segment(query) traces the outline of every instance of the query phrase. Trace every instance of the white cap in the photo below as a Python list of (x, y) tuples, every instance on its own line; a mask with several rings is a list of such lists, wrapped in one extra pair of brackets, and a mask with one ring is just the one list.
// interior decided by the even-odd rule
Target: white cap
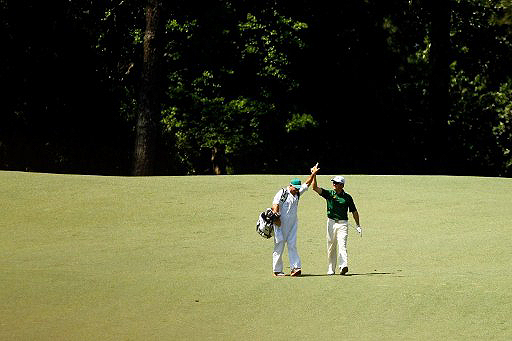
[(340, 183), (344, 184), (345, 182), (345, 178), (342, 176), (336, 176), (330, 180), (333, 182)]

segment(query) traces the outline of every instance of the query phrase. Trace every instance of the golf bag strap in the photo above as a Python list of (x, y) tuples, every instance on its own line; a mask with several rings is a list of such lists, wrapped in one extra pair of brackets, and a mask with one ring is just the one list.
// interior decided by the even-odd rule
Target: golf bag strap
[[(282, 188), (282, 194), (280, 200), (280, 204), (281, 206), (283, 202), (284, 203), (287, 198), (289, 193), (287, 189), (288, 188)], [(300, 190), (297, 194), (298, 200), (300, 200)]]

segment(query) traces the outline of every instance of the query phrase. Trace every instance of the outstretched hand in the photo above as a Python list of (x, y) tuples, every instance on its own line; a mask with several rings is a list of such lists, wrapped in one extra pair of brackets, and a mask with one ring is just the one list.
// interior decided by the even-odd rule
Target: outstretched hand
[(319, 167), (318, 169), (318, 161), (315, 166), (311, 168), (311, 174), (315, 175), (320, 169)]
[(318, 169), (318, 161), (315, 166), (311, 168), (311, 174), (308, 180), (309, 182), (310, 180), (314, 191), (320, 194), (322, 193), (322, 189), (317, 185), (317, 181), (316, 177), (317, 173), (320, 169), (319, 167)]

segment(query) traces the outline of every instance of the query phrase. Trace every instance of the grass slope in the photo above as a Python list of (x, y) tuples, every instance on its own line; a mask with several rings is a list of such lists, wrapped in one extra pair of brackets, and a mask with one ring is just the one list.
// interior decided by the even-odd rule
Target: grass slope
[[(0, 301), (0, 340), (131, 340), (342, 339), (436, 339), (441, 340), (494, 339), (503, 340), (512, 338), (512, 281), (510, 276), (512, 204), (512, 179), (429, 176), (347, 176), (346, 190), (355, 198), (365, 232), (362, 239), (351, 229), (349, 236), (350, 276), (326, 276), (325, 227), (325, 201), (311, 190), (300, 198), (298, 247), (302, 260), (304, 277), (272, 278), (271, 273), (272, 242), (261, 238), (254, 232), (257, 213), (269, 206), (276, 191), (287, 183), (290, 176), (248, 176), (123, 178), (0, 172)], [(320, 186), (329, 187), (329, 176), (320, 176)]]

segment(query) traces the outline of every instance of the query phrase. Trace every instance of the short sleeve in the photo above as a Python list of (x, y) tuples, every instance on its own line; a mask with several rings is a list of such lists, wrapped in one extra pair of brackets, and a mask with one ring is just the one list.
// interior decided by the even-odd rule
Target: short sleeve
[(299, 190), (300, 195), (301, 194), (307, 191), (309, 187), (306, 183), (304, 183)]
[(280, 189), (276, 194), (274, 197), (272, 204), (272, 205), (279, 204), (280, 204), (280, 201), (284, 190), (287, 190), (285, 189)]
[(328, 199), (330, 198), (330, 194), (329, 191), (322, 188), (320, 188), (321, 190), (320, 196), (324, 197), (322, 198)]
[(358, 210), (357, 209), (354, 202), (353, 198), (350, 195), (349, 206), (349, 210), (350, 212), (354, 212)]

